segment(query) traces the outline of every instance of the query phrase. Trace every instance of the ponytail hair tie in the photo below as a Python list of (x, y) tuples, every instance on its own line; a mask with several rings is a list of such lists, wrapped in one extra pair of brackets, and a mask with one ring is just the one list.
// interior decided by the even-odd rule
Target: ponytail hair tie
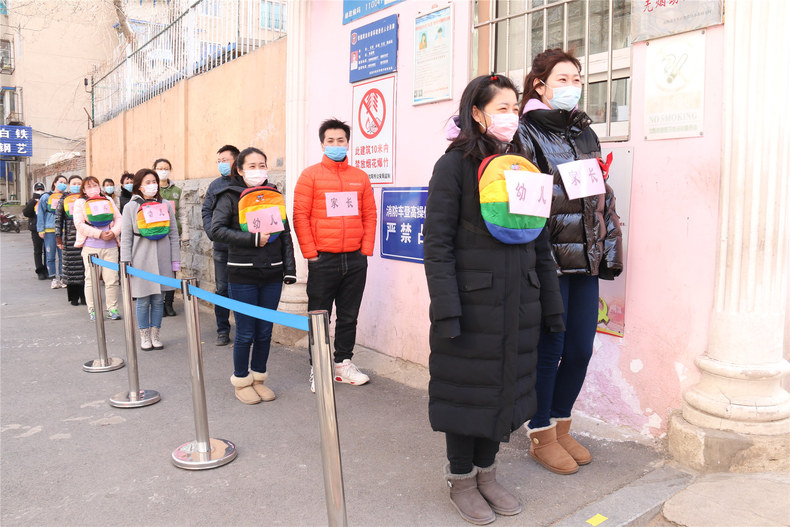
[(498, 80), (498, 76), (494, 73), (492, 72), (490, 75), (490, 81), (493, 82), (497, 81)]

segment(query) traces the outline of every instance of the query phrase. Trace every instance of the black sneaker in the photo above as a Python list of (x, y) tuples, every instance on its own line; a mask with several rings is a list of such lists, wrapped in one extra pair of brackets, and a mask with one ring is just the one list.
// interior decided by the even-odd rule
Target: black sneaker
[(217, 335), (217, 338), (215, 344), (217, 346), (226, 346), (230, 344), (229, 334), (222, 333)]

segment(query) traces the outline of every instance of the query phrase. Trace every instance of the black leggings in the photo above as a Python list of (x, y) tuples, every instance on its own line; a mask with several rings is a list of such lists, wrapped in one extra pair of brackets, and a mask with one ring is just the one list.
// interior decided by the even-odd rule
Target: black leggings
[(484, 438), (446, 433), (446, 439), (447, 455), (450, 465), (450, 472), (453, 474), (466, 474), (472, 471), (474, 466), (482, 468), (490, 467), (494, 463), (496, 455), (499, 449), (500, 443), (495, 441)]

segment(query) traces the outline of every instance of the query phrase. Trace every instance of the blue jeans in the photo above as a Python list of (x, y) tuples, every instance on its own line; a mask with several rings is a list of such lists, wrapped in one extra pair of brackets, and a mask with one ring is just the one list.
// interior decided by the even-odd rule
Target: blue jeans
[(588, 365), (592, 355), (594, 338), (597, 328), (599, 297), (599, 285), (597, 276), (580, 275), (562, 275), (558, 278), (565, 311), (563, 318), (566, 330), (559, 333), (549, 333), (541, 332), (538, 348), (537, 379), (536, 383), (537, 403), (537, 411), (528, 424), (530, 428), (538, 428), (548, 426), (551, 418), (571, 417), (571, 411), (584, 382)]
[[(273, 323), (251, 317), (234, 311), (236, 326), (233, 354), (234, 368), (234, 376), (239, 377), (246, 377), (251, 369), (258, 373), (265, 373), (270, 349)], [(244, 284), (228, 283), (229, 298), (257, 306), (276, 310), (278, 306), (282, 289), (282, 282), (271, 282), (259, 284)], [(252, 358), (250, 361), (250, 352), (252, 348)]]
[(150, 327), (160, 328), (163, 316), (164, 302), (162, 293), (136, 298), (136, 314), (139, 329), (146, 329)]
[[(46, 257), (46, 264), (49, 276), (49, 278), (58, 277), (62, 277), (62, 250), (56, 246), (56, 234), (53, 232), (46, 232), (44, 238), (44, 245)], [(57, 259), (57, 267), (56, 264), (56, 257)]]
[[(214, 268), (215, 272), (216, 294), (226, 297), (228, 297), (228, 275), (227, 270), (228, 250), (218, 250), (215, 248), (213, 252)], [(230, 325), (229, 320), (230, 310), (215, 304), (214, 309), (217, 327), (217, 335), (230, 334)]]

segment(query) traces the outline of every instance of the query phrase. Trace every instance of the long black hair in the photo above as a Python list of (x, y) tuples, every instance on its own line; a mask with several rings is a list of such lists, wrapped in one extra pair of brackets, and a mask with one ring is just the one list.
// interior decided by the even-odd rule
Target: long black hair
[(501, 75), (492, 74), (477, 77), (468, 84), (463, 93), (459, 104), (458, 123), (460, 133), (447, 148), (447, 152), (456, 149), (462, 150), (465, 157), (469, 156), (481, 161), (488, 156), (498, 153), (504, 153), (505, 148), (509, 146), (508, 152), (522, 154), (523, 150), (517, 133), (509, 144), (504, 147), (502, 142), (480, 130), (480, 124), (473, 118), (472, 113), (474, 106), (482, 111), (495, 96), (499, 90), (510, 89), (518, 96), (518, 90), (510, 79)]

